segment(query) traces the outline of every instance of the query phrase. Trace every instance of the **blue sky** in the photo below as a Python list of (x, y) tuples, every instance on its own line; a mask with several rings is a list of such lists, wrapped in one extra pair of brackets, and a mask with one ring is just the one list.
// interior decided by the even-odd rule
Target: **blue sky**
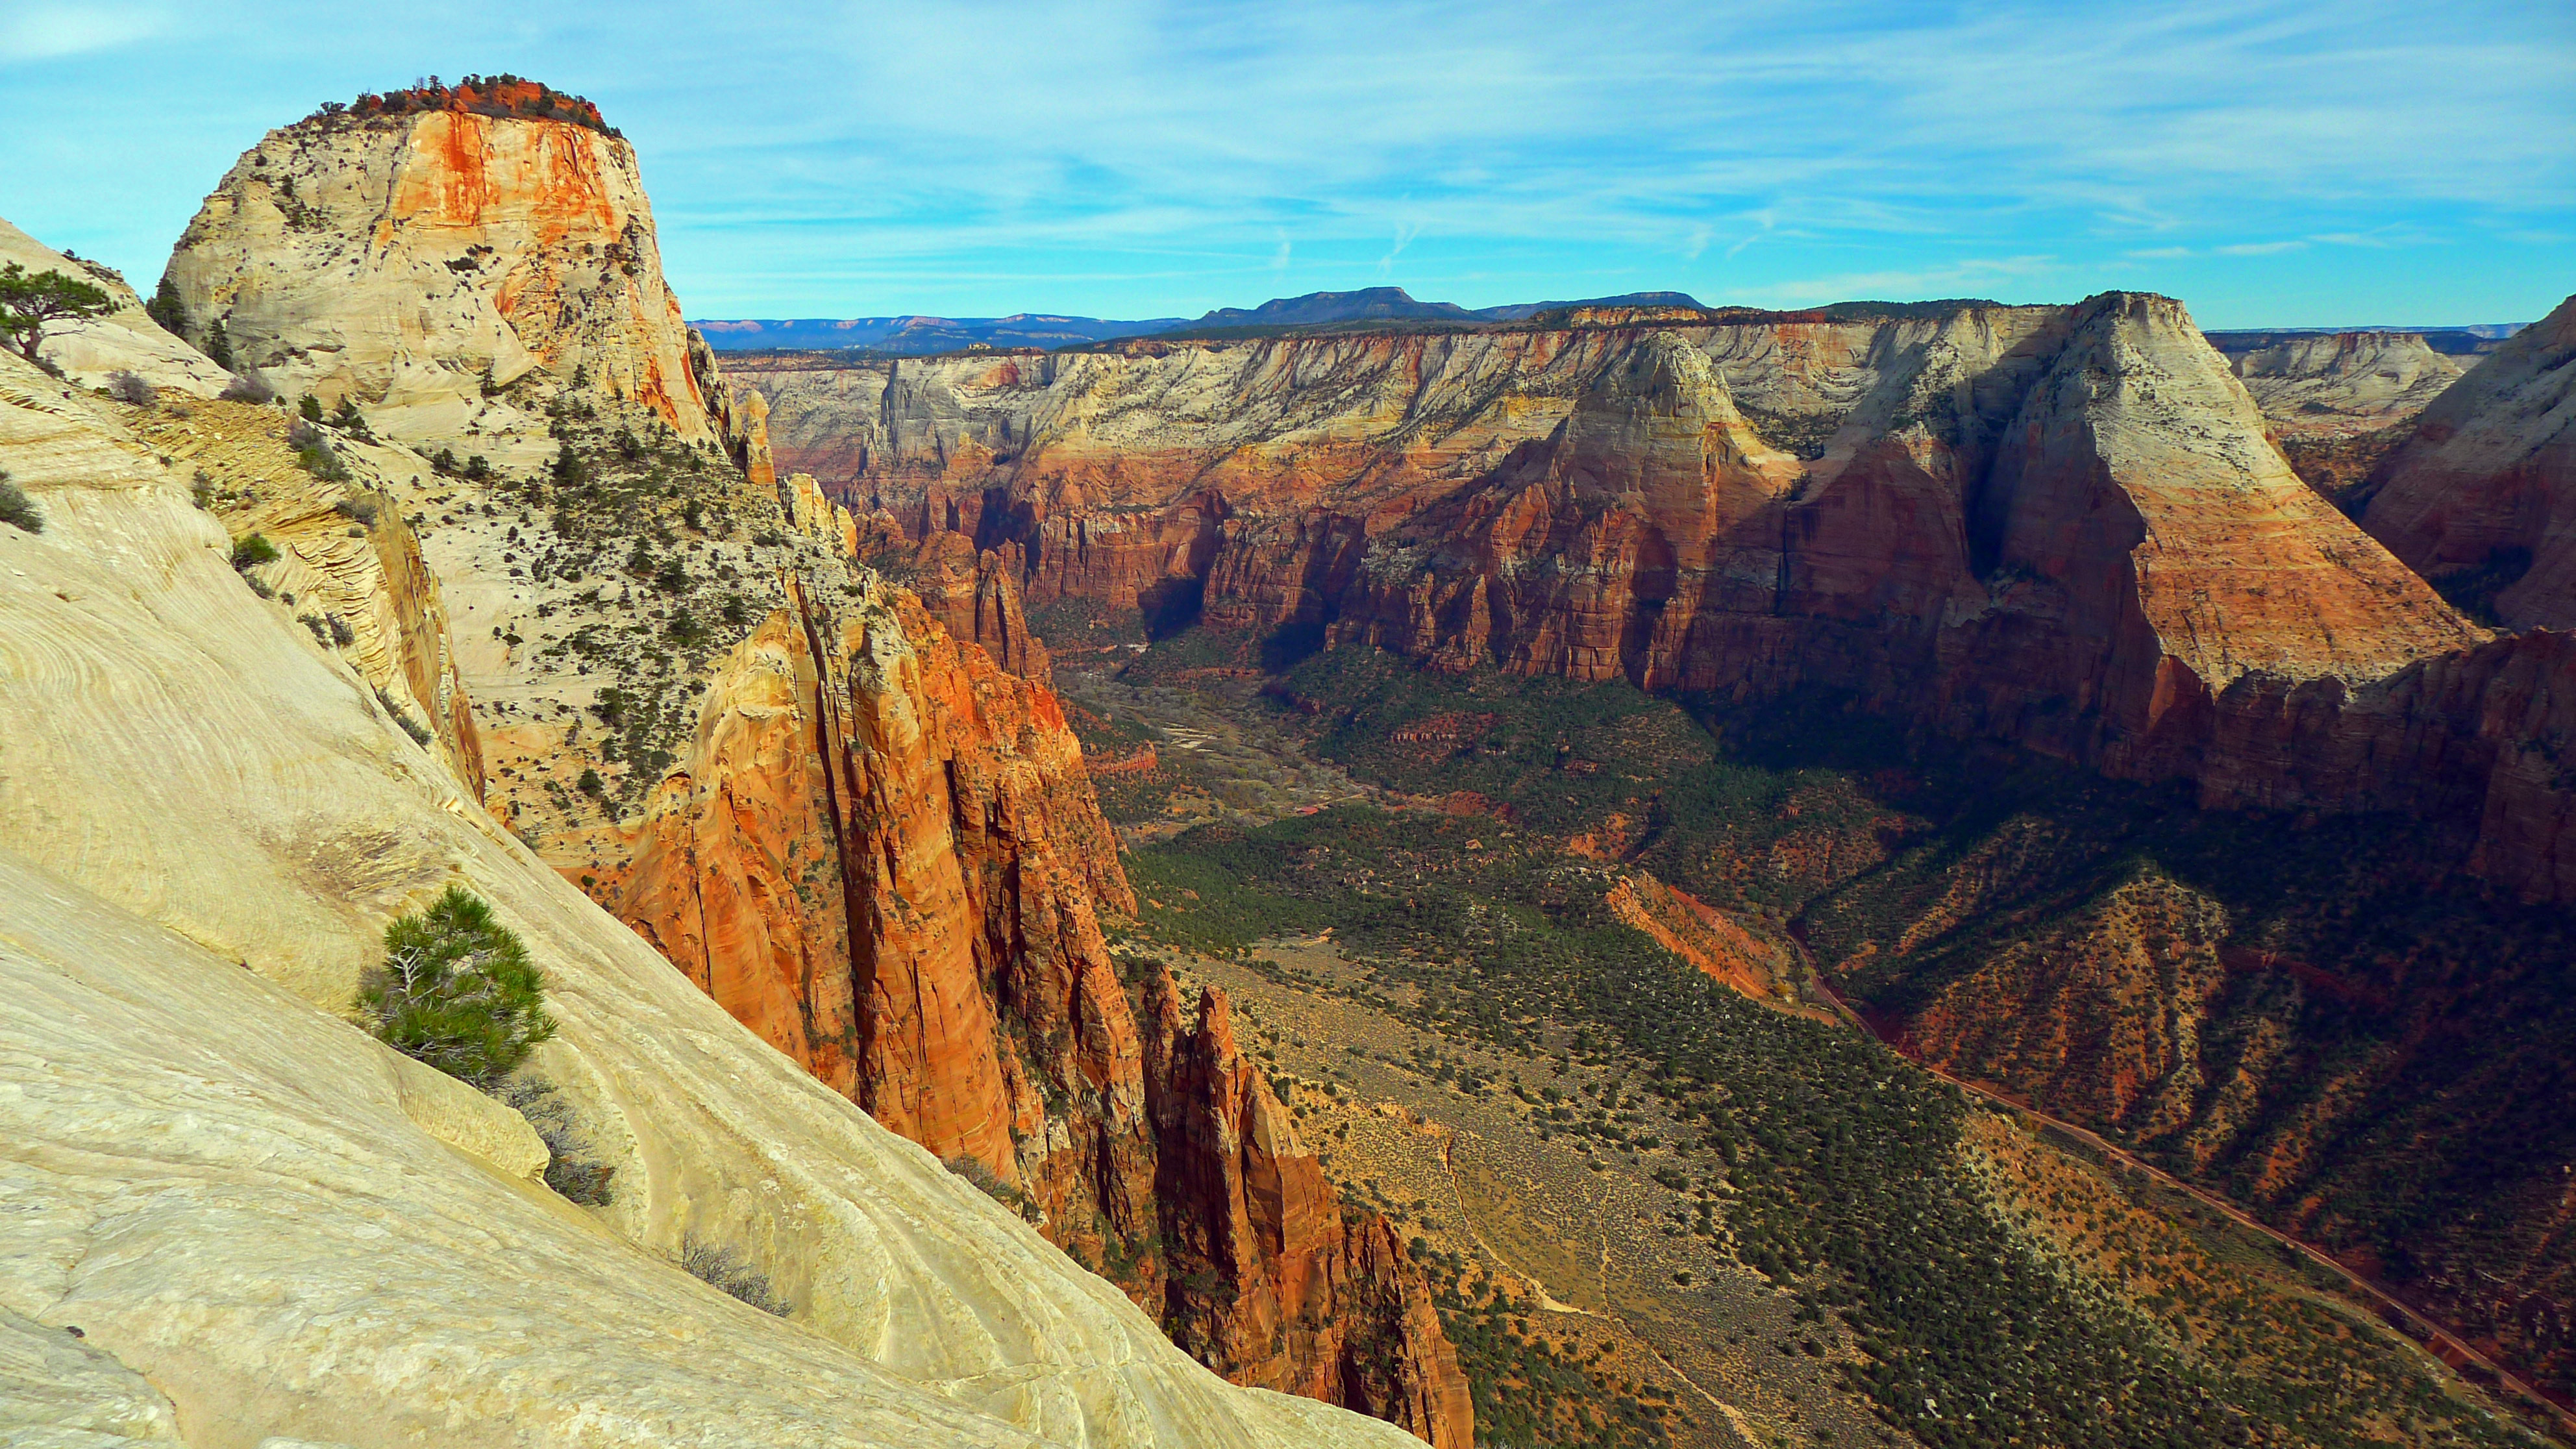
[(2576, 7), (2565, 0), (2011, 5), (1853, 3), (1297, 4), (549, 4), (0, 0), (0, 216), (150, 283), (201, 197), (260, 132), (333, 100), (435, 74), (512, 70), (591, 97), (639, 148), (672, 281), (692, 317), (1053, 311), (1124, 317), (1183, 314), (1313, 290), (1388, 284), (1472, 306), (1663, 287), (1751, 306), (1969, 295), (2048, 302), (2126, 286), (2181, 296), (2204, 326), (2439, 324), (2533, 319), (2576, 288)]

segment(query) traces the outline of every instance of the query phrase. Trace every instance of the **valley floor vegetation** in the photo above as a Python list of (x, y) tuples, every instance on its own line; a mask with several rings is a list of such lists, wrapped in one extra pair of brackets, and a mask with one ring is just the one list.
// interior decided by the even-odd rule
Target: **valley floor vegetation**
[[(1622, 868), (1651, 870), (1837, 976), (1843, 992), (1885, 1023), (1940, 1024), (1945, 992), (1967, 981), (2011, 1018), (2052, 1011), (2122, 1050), (2198, 1029), (2236, 1071), (2232, 1099), (2203, 1063), (2141, 1047), (2100, 1074), (2181, 1080), (2158, 1106), (2150, 1093), (2072, 1101), (2074, 1074), (1990, 1033), (1951, 1043), (1953, 1065), (2071, 1111), (2128, 1149), (2247, 1200), (2342, 1251), (2460, 1242), (2466, 1224), (2504, 1261), (2547, 1250), (2466, 1209), (2565, 1144), (2567, 1124), (2520, 1120), (2568, 1095), (2547, 1079), (2570, 951), (2553, 916), (2497, 901), (2446, 862), (2453, 843), (2402, 822), (2207, 814), (2172, 792), (2105, 781), (2019, 752), (1928, 737), (1819, 695), (1754, 707), (1490, 673), (1445, 676), (1366, 648), (1281, 652), (1193, 628), (1136, 651), (1114, 644), (1067, 684), (1087, 746), (1107, 759), (1188, 740), (1212, 701), (1267, 715), (1235, 732), (1244, 762), (1181, 760), (1101, 791), (1130, 853), (1144, 939), (1241, 961), (1268, 940), (1332, 930), (1430, 1028), (1518, 1053), (1639, 1062), (1665, 1113), (1690, 1125), (1674, 1142), (1580, 1112), (1563, 1124), (1620, 1151), (1671, 1152), (1670, 1172), (1723, 1204), (1695, 1224), (1853, 1346), (1840, 1370), (1888, 1424), (1927, 1444), (2514, 1443), (2528, 1438), (2386, 1330), (2273, 1262), (2225, 1267), (2157, 1212), (2115, 1213), (2065, 1191), (1999, 1186), (1985, 1110), (1861, 1032), (1753, 1005), (1614, 920), (1603, 899)], [(2110, 991), (2153, 1002), (2183, 956), (2214, 963), (2208, 991), (2177, 993), (2211, 1020), (2153, 1026), (2081, 1015)], [(1298, 805), (1296, 789), (1214, 809), (1227, 769), (1292, 784), (1318, 768), (1374, 804)], [(2476, 1086), (2507, 1133), (2446, 1131), (2435, 1154), (2409, 1154), (2450, 1083)], [(2437, 1049), (2402, 1072), (2364, 1072), (2383, 1114), (2321, 1115), (2320, 1093), (2352, 1090), (2351, 1066), (2408, 1039)], [(2494, 1055), (2402, 1005), (2405, 982), (2457, 982)], [(2115, 958), (2147, 980), (2057, 983), (2040, 963)], [(1196, 692), (1179, 735), (1158, 725), (1157, 691)], [(2255, 1176), (2288, 1142), (2305, 1173), (2284, 1184)]]

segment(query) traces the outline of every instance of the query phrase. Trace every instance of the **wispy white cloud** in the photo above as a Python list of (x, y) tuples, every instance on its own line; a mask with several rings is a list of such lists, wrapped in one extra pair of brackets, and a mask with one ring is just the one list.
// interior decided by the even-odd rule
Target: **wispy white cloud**
[(11, 13), (0, 14), (0, 64), (52, 60), (130, 45), (163, 31), (168, 15), (158, 8), (105, 4), (24, 3), (12, 0)]
[[(1033, 305), (1136, 315), (1247, 301), (1293, 274), (1300, 285), (1471, 284), (1463, 303), (1672, 285), (1724, 300), (1827, 300), (1814, 289), (1965, 291), (1998, 274), (1954, 259), (2052, 257), (2057, 271), (2000, 274), (2038, 287), (2151, 275), (2242, 287), (2250, 305), (2278, 305), (2281, 267), (2261, 249), (2309, 244), (2314, 275), (2426, 285), (2406, 249), (2522, 247), (2519, 275), (2538, 276), (2539, 237), (2576, 232), (2576, 10), (2520, 0), (2170, 0), (2156, 7), (2079, 7), (2025, 0), (1938, 9), (1874, 0), (1541, 3), (1537, 0), (1321, 0), (1267, 7), (1128, 0), (1045, 7), (972, 0), (778, 0), (755, 26), (704, 0), (634, 0), (615, 11), (531, 3), (356, 14), (341, 0), (274, 0), (256, 25), (176, 20), (192, 32), (96, 29), (44, 40), (63, 56), (120, 43), (119, 77), (28, 88), (17, 70), (0, 90), (0, 132), (47, 137), (0, 179), (0, 211), (28, 208), (131, 238), (83, 245), (147, 273), (232, 150), (317, 101), (433, 71), (512, 68), (594, 96), (639, 145), (674, 269), (692, 310), (1007, 311)], [(143, 10), (57, 4), (0, 19), (0, 60), (34, 53), (30, 17), (144, 16)], [(220, 116), (201, 155), (168, 160), (172, 111)], [(139, 190), (136, 166), (169, 168), (160, 190)]]

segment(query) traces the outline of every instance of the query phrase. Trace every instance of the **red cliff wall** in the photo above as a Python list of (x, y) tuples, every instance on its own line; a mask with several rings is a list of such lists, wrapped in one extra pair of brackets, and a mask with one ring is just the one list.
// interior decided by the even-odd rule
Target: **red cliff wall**
[[(1054, 695), (948, 633), (910, 592), (880, 585), (853, 601), (790, 585), (791, 606), (770, 617), (716, 672), (687, 761), (660, 785), (614, 910), (746, 1024), (890, 1126), (948, 1160), (972, 1159), (1056, 1241), (1175, 1323), (1295, 1323), (1302, 1347), (1288, 1358), (1247, 1356), (1224, 1334), (1191, 1345), (1230, 1376), (1380, 1413), (1442, 1444), (1470, 1445), (1472, 1408), (1420, 1278), (1384, 1243), (1364, 1262), (1311, 1155), (1269, 1153), (1255, 1178), (1296, 1181), (1294, 1193), (1179, 1190), (1223, 1174), (1204, 1151), (1212, 1125), (1285, 1114), (1233, 1052), (1216, 1003), (1224, 1051), (1189, 1056), (1143, 1039), (1094, 912), (1135, 906)], [(1215, 1295), (1181, 1285), (1211, 1242), (1241, 1247)], [(1404, 1366), (1392, 1377), (1342, 1374), (1341, 1359)]]
[[(2131, 778), (2196, 778), (2211, 802), (2297, 799), (2305, 809), (2371, 809), (2409, 772), (2448, 781), (2435, 795), (2479, 823), (2481, 871), (2553, 895), (2565, 872), (2529, 852), (2553, 837), (2568, 790), (2522, 778), (2495, 734), (2511, 703), (2461, 704), (2487, 636), (2293, 474), (2240, 381), (2170, 299), (2109, 293), (2073, 308), (1963, 309), (1945, 318), (1168, 345), (1149, 357), (1053, 356), (995, 374), (990, 363), (897, 363), (866, 429), (876, 441), (843, 489), (900, 505), (930, 535), (954, 525), (987, 549), (1017, 542), (1032, 598), (1072, 595), (1156, 613), (1178, 602), (1221, 629), (1305, 627), (1431, 661), (1691, 689), (1770, 692), (1808, 684), (1852, 691), (1875, 707), (2021, 743)], [(2307, 700), (2293, 758), (2262, 744), (2274, 696)], [(2532, 583), (2506, 599), (2542, 597), (2554, 534), (2540, 529)], [(2379, 763), (2359, 775), (2325, 767), (2360, 752)], [(2543, 648), (2508, 674), (2544, 677)]]

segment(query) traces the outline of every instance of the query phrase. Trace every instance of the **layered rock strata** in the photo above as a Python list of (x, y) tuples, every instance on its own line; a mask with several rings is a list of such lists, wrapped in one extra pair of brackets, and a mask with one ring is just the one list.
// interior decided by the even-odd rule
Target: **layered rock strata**
[[(1162, 1038), (1143, 1039), (1094, 910), (1135, 908), (1055, 697), (943, 630), (911, 593), (869, 580), (855, 600), (790, 581), (789, 600), (718, 670), (687, 762), (660, 785), (614, 910), (746, 1025), (885, 1123), (1015, 1203), (1048, 1235), (1162, 1315), (1198, 1356), (1236, 1380), (1359, 1408), (1461, 1449), (1472, 1440), (1472, 1406), (1425, 1287), (1380, 1223), (1350, 1242), (1313, 1157), (1282, 1148), (1301, 1197), (1207, 1189), (1230, 1168), (1207, 1155), (1253, 1113), (1286, 1115), (1231, 1048), (1218, 998), (1208, 1050), (1184, 1053)], [(1209, 1243), (1232, 1244), (1222, 1272), (1210, 1275)]]
[(2422, 411), (2462, 376), (2474, 357), (2465, 359), (2435, 351), (2421, 333), (2364, 331), (2265, 338), (2260, 345), (2221, 352), (2281, 438), (2324, 438), (2366, 432), (2403, 423)]
[(1061, 1243), (1161, 1310), (1160, 1225), (1135, 1028), (1093, 910), (1133, 908), (1002, 556), (927, 550), (917, 573), (955, 639), (914, 599), (853, 566), (881, 535), (770, 458), (763, 398), (725, 378), (664, 285), (632, 149), (589, 124), (435, 110), (317, 117), (271, 134), (229, 173), (183, 239), (168, 272), (192, 317), (283, 390), (354, 402), (371, 431), (331, 424), (322, 442), (415, 522), (455, 623), (452, 660), (473, 700), (487, 803), (517, 838), (635, 926), (709, 996), (845, 1099), (994, 1188)]
[(654, 223), (631, 145), (576, 122), (432, 111), (405, 115), (319, 116), (271, 132), (229, 171), (188, 226), (164, 274), (185, 307), (191, 340), (207, 346), (218, 326), (236, 361), (283, 393), (362, 402), (379, 429), (408, 440), (488, 437), (495, 461), (544, 449), (543, 403), (569, 388), (637, 402), (690, 443), (716, 436), (678, 301), (662, 279)]
[[(851, 506), (885, 510), (921, 536), (958, 530), (984, 548), (1019, 545), (1028, 598), (1081, 597), (1179, 620), (1375, 644), (1435, 662), (1758, 695), (1819, 685), (1958, 731), (1999, 736), (2133, 778), (2199, 779), (2211, 803), (2268, 799), (2333, 810), (2377, 808), (2407, 777), (2427, 779), (2481, 833), (2480, 868), (2522, 890), (2556, 893), (2563, 872), (2528, 847), (2554, 837), (2558, 790), (2516, 784), (2494, 731), (2520, 690), (2485, 663), (2484, 634), (2293, 474), (2242, 382), (2169, 299), (2110, 293), (2073, 308), (1963, 308), (1944, 316), (1286, 338), (1083, 354), (880, 363), (881, 388), (838, 388), (842, 466), (802, 453)], [(2394, 729), (2405, 753), (2360, 776), (2322, 767)], [(2295, 758), (2263, 741), (2289, 695), (2312, 701)], [(782, 391), (812, 391), (809, 370), (765, 374)], [(2413, 670), (2453, 681), (2433, 694), (2406, 684)], [(2384, 709), (2430, 711), (2393, 725)]]
[[(1169, 1344), (1153, 1321), (982, 1194), (771, 1049), (528, 851), (377, 707), (360, 672), (234, 572), (226, 531), (110, 412), (0, 357), (0, 459), (46, 514), (44, 531), (0, 534), (0, 1141), (0, 1353), (17, 1363), (32, 1320), (62, 1381), (42, 1405), (44, 1434), (191, 1442), (575, 1446), (609, 1438), (795, 1445), (1392, 1445), (1399, 1430), (1310, 1401), (1230, 1387)], [(390, 919), (452, 884), (475, 891), (527, 942), (561, 1031), (532, 1064), (558, 1090), (581, 1141), (615, 1169), (610, 1203), (578, 1209), (531, 1181), (545, 1148), (509, 1108), (391, 1053), (341, 1019)], [(679, 1269), (690, 1246), (722, 1250), (766, 1278), (790, 1316), (760, 1313)]]
[[(1390, 1223), (1374, 1212), (1346, 1217), (1316, 1157), (1300, 1142), (1290, 1113), (1235, 1041), (1228, 999), (1219, 987), (1204, 988), (1192, 1022), (1167, 971), (1154, 966), (1144, 985), (1148, 1102), (1160, 1139), (1156, 1189), (1166, 1227), (1167, 1317), (1179, 1341), (1232, 1379), (1338, 1404), (1392, 1421), (1440, 1449), (1473, 1449), (1473, 1401), (1427, 1288), (1407, 1261)], [(1213, 1282), (1217, 1292), (1189, 1286)]]
[(2368, 504), (2362, 521), (2370, 533), (2416, 570), (2438, 580), (2488, 570), (2501, 590), (2491, 594), (2497, 618), (2513, 628), (2576, 628), (2576, 367), (2576, 298), (2569, 298), (2543, 320), (2516, 333), (2422, 413), (2410, 438), (2381, 461), (2361, 489)]

